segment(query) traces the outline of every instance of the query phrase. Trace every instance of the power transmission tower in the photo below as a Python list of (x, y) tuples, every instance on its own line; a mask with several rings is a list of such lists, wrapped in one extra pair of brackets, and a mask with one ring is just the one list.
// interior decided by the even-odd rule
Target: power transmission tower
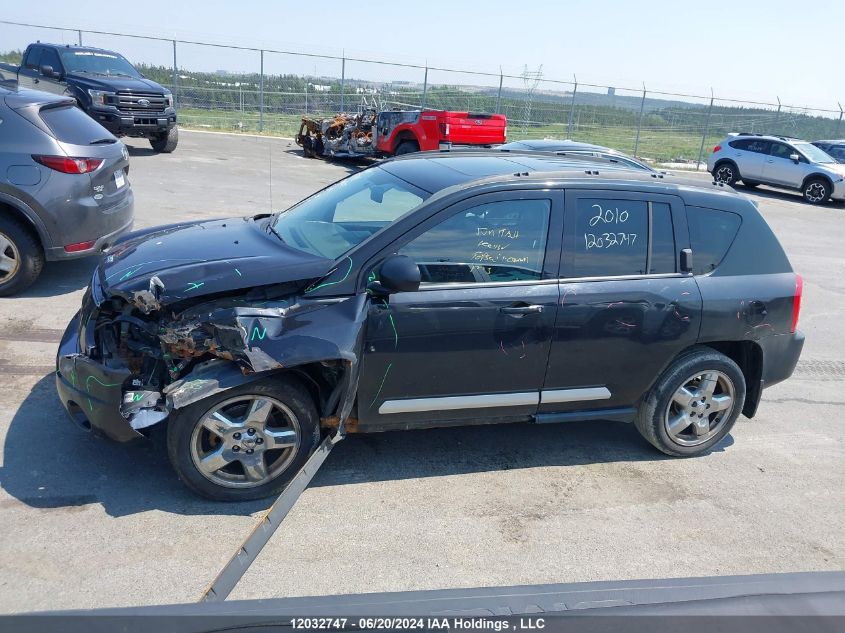
[(536, 71), (529, 71), (528, 67), (526, 64), (521, 75), (523, 80), (525, 92), (525, 97), (523, 111), (523, 117), (522, 130), (523, 136), (526, 134), (532, 108), (534, 95), (537, 87), (543, 76), (541, 64)]

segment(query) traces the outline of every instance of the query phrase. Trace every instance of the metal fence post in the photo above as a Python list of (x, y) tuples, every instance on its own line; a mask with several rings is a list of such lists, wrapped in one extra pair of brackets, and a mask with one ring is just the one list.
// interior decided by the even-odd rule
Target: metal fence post
[(263, 132), (264, 122), (264, 50), (260, 49), (260, 73), (259, 96), (259, 132)]
[(77, 30), (78, 38), (78, 45), (81, 46), (82, 46), (82, 30), (80, 29), (81, 30)]
[(345, 51), (343, 52), (342, 61), (341, 83), (340, 88), (341, 92), (340, 97), (340, 113), (345, 111), (345, 55)]
[(567, 132), (567, 138), (572, 138), (572, 132), (573, 122), (575, 107), (575, 102), (577, 91), (578, 84), (577, 77), (573, 74), (574, 83), (568, 119)]
[(644, 106), (646, 98), (646, 88), (644, 83), (643, 85), (643, 94), (640, 107), (635, 141), (634, 152), (633, 152), (635, 157), (638, 156), (638, 148), (639, 144), (640, 134), (644, 111)]
[(713, 106), (714, 100), (713, 90), (711, 86), (711, 98), (706, 117), (705, 128), (702, 137), (698, 159), (696, 165), (696, 171), (699, 171), (702, 162), (704, 145), (705, 145), (705, 140), (709, 132), (710, 118)]
[(778, 125), (780, 117), (781, 109), (781, 102), (779, 98), (780, 97), (776, 97), (778, 102), (778, 108), (777, 108), (775, 120), (774, 125), (774, 129), (776, 133), (778, 130)]
[(501, 113), (500, 107), (501, 103), (501, 99), (503, 84), (503, 73), (500, 65), (500, 79), (499, 84), (496, 101), (495, 111), (496, 115)]
[(842, 103), (837, 102), (840, 112), (839, 118), (836, 125), (836, 129), (834, 135), (834, 136), (838, 138), (839, 134), (840, 125), (841, 125), (843, 117), (843, 110), (841, 104)]
[(177, 44), (175, 38), (172, 42), (173, 56), (172, 78), (172, 82), (173, 86), (172, 88), (173, 104), (175, 108), (177, 104), (178, 81), (177, 66)]
[(304, 87), (305, 107), (305, 111), (306, 117), (308, 114), (308, 83), (307, 79), (304, 83)]
[(426, 62), (424, 77), (424, 81), (422, 97), (421, 102), (421, 109), (425, 109), (426, 105), (427, 94), (428, 80), (428, 67)]

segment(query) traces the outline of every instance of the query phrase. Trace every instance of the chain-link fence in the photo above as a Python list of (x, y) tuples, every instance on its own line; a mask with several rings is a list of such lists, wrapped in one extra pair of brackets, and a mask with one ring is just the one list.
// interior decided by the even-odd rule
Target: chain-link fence
[[(354, 111), (365, 102), (383, 108), (410, 109), (428, 108), (460, 111), (504, 113), (508, 118), (508, 139), (539, 138), (566, 138), (608, 146), (657, 162), (701, 165), (714, 145), (732, 131), (767, 133), (810, 139), (839, 138), (844, 114), (840, 105), (830, 109), (806, 108), (772, 102), (750, 102), (712, 95), (678, 94), (641, 88), (603, 86), (580, 82), (575, 78), (557, 81), (527, 70), (519, 75), (440, 68), (412, 64), (238, 46), (0, 21), (0, 61), (19, 63), (21, 50), (36, 40), (88, 45), (116, 50), (128, 57), (145, 76), (173, 90), (181, 125), (196, 128), (293, 136), (298, 130), (302, 116), (323, 116)], [(221, 70), (208, 62), (216, 59)]]

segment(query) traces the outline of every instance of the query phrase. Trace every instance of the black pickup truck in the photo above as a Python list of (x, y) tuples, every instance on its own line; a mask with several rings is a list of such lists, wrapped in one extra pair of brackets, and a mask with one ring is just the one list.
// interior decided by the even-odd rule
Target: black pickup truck
[(178, 144), (178, 131), (172, 93), (168, 89), (144, 77), (119, 53), (102, 49), (80, 46), (39, 43), (28, 45), (24, 53), (21, 67), (0, 62), (0, 81), (12, 83), (16, 81), (19, 86), (74, 97), (81, 109), (116, 136), (142, 137), (149, 139), (153, 149), (158, 152), (173, 152)]

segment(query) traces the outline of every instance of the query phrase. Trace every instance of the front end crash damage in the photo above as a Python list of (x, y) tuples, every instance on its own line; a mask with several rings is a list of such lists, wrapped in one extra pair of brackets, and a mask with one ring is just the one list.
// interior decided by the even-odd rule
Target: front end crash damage
[(65, 331), (57, 360), (57, 386), (63, 404), (76, 421), (120, 442), (143, 436), (142, 431), (166, 419), (171, 412), (219, 392), (284, 371), (295, 372), (314, 394), (322, 418), (343, 433), (343, 423), (351, 414), (354, 403), (368, 298), (366, 294), (339, 298), (308, 298), (309, 289), (300, 284), (298, 293), (279, 299), (253, 302), (242, 295), (216, 298), (175, 311), (159, 304), (156, 277), (150, 279), (150, 291), (138, 291), (127, 299), (112, 296), (96, 305), (88, 293), (82, 309)]
[(295, 137), (295, 142), (302, 147), (306, 157), (314, 158), (321, 157), (348, 157), (371, 156), (375, 153), (374, 136), (376, 129), (377, 107), (364, 103), (356, 114), (342, 113), (327, 119), (302, 118), (301, 126), (299, 132)]

